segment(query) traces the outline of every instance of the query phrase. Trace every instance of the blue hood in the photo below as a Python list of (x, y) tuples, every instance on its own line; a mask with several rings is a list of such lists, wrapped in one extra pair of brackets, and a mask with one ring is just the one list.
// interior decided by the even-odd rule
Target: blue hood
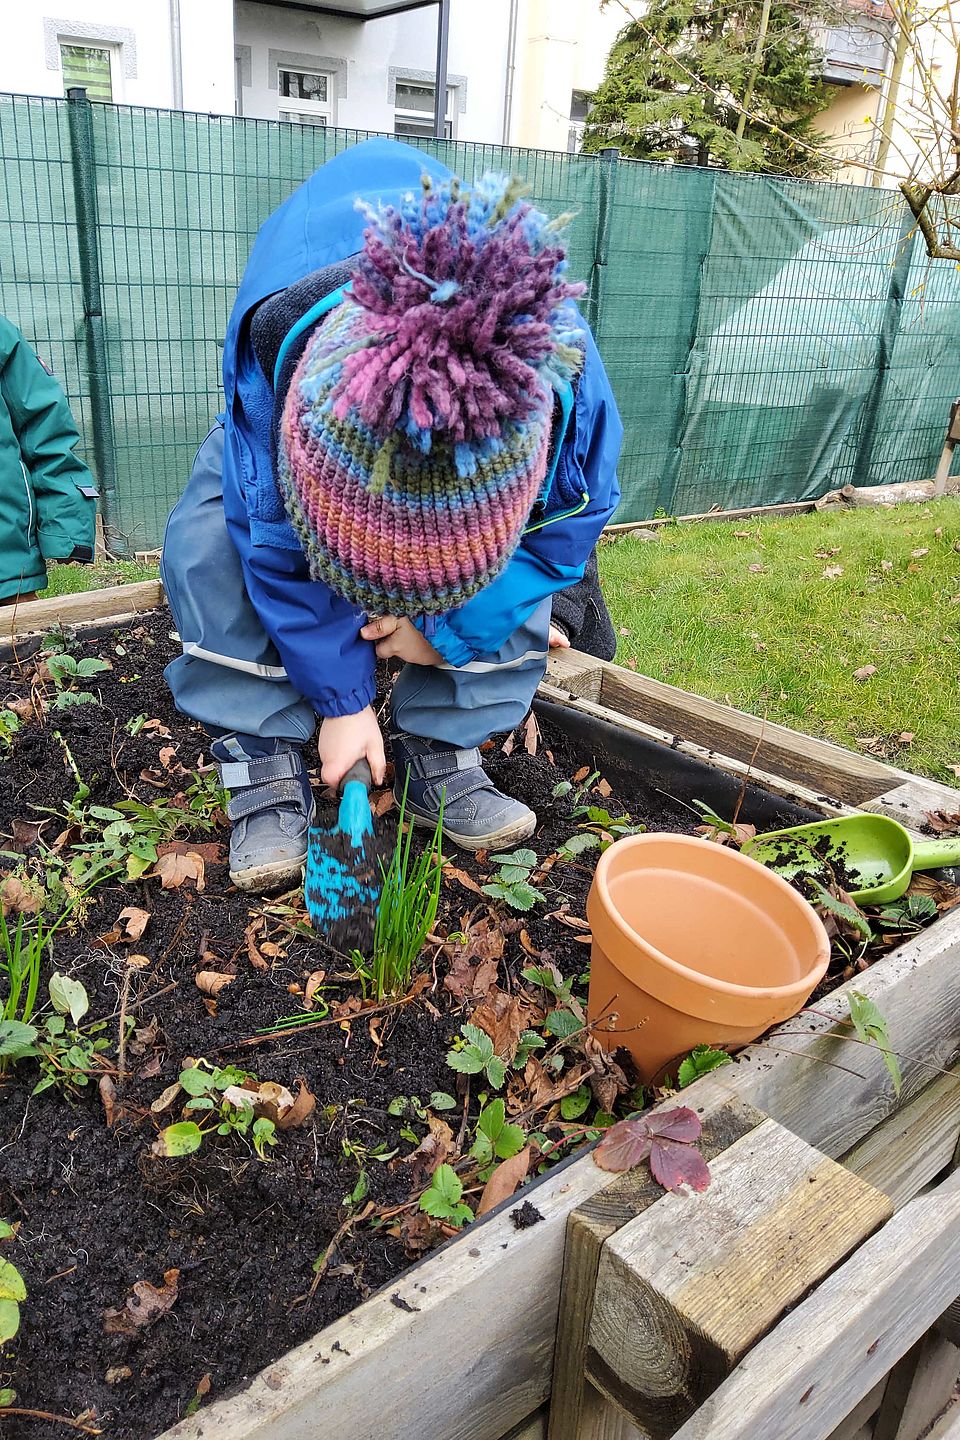
[(418, 191), (423, 173), (438, 181), (450, 178), (450, 170), (432, 157), (408, 145), (388, 139), (369, 139), (334, 156), (289, 196), (261, 226), (253, 246), (230, 318), (225, 339), (223, 377), (228, 415), (232, 411), (237, 387), (237, 348), (245, 317), (262, 301), (322, 267), (345, 259), (361, 250), (366, 220), (356, 209), (356, 200), (394, 204), (409, 190)]

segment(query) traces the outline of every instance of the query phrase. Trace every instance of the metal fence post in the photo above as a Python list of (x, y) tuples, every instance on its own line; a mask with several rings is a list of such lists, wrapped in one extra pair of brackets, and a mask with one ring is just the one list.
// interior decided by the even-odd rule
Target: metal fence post
[(594, 243), (594, 254), (585, 309), (588, 322), (592, 331), (597, 335), (602, 317), (603, 272), (607, 262), (609, 235), (620, 153), (618, 147), (605, 147), (600, 152), (599, 190)]
[(93, 429), (93, 454), (100, 491), (100, 510), (103, 526), (105, 547), (110, 554), (123, 555), (127, 544), (117, 529), (116, 448), (103, 316), (92, 107), (84, 87), (72, 87), (67, 90), (68, 112), (88, 373)]

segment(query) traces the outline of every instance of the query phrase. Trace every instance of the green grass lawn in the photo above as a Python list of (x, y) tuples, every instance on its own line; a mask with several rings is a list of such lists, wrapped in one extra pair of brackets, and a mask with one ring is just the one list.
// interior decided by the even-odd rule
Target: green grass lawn
[[(621, 538), (600, 547), (605, 593), (619, 633), (618, 661), (648, 675), (849, 746), (866, 749), (903, 767), (953, 782), (960, 762), (960, 499), (930, 505), (803, 515), (779, 519), (663, 526), (652, 541)], [(130, 561), (93, 566), (51, 566), (47, 596), (156, 577), (158, 568)], [(870, 665), (876, 671), (861, 680), (854, 673)]]
[[(780, 519), (669, 525), (658, 530), (656, 540), (619, 539), (602, 545), (600, 558), (605, 594), (619, 634), (618, 662), (662, 680), (853, 748), (865, 749), (907, 769), (956, 784), (960, 762), (960, 499), (947, 499), (935, 504), (802, 515)], [(854, 673), (870, 665), (876, 671), (859, 680)]]
[(49, 598), (122, 584), (159, 578), (159, 567), (155, 564), (146, 564), (135, 561), (104, 561), (91, 565), (63, 565), (53, 564), (48, 567), (48, 587), (40, 593), (41, 598)]

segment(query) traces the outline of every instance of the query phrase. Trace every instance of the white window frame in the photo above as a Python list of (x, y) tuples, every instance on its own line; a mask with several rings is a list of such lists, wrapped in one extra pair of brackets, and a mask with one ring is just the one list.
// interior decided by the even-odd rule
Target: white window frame
[(62, 54), (62, 47), (66, 46), (75, 48), (107, 51), (109, 57), (110, 69), (111, 99), (109, 103), (124, 103), (124, 67), (121, 61), (121, 44), (113, 41), (92, 38), (78, 34), (70, 34), (59, 32), (57, 38), (61, 72), (63, 71)]
[[(435, 109), (426, 110), (406, 108), (398, 104), (395, 95), (394, 102), (394, 135), (400, 139), (409, 138), (432, 138)], [(445, 116), (445, 138), (454, 141), (457, 137), (457, 117), (459, 109), (458, 85), (447, 84), (447, 102)], [(432, 91), (435, 105), (436, 80), (407, 79), (399, 75), (396, 82), (398, 90), (401, 86), (411, 86)], [(414, 122), (429, 126), (429, 130), (417, 131), (414, 137), (409, 136), (406, 132), (398, 132), (396, 126), (398, 121)]]
[[(336, 74), (323, 68), (310, 68), (305, 65), (298, 71), (293, 64), (285, 63), (277, 65), (278, 119), (289, 123), (314, 124), (329, 127), (336, 125)], [(326, 80), (327, 101), (300, 99), (284, 96), (281, 91), (280, 76), (285, 71), (290, 73), (313, 74)]]

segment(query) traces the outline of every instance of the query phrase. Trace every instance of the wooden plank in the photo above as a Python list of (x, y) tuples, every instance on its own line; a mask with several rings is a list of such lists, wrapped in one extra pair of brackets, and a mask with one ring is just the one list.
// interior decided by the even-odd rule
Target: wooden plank
[(597, 701), (599, 697), (602, 676), (601, 663), (594, 658), (574, 650), (554, 649), (549, 652), (547, 667), (548, 682), (568, 694)]
[(856, 814), (857, 810), (845, 804), (836, 797), (766, 771), (758, 767), (688, 741), (680, 741), (671, 733), (630, 717), (591, 700), (570, 695), (550, 684), (542, 683), (538, 691), (539, 697), (585, 716), (616, 725), (622, 730), (635, 734), (732, 775), (745, 778), (750, 782), (797, 804), (808, 807), (828, 817)]
[(113, 618), (121, 619), (133, 614), (158, 608), (166, 602), (160, 580), (150, 580), (128, 585), (112, 586), (97, 590), (33, 601), (23, 605), (0, 608), (0, 642), (47, 630), (58, 624), (71, 626), (82, 623)]
[[(609, 1428), (604, 1413), (608, 1408), (605, 1401), (591, 1404), (590, 1387), (584, 1375), (588, 1339), (601, 1251), (608, 1239), (662, 1197), (663, 1192), (644, 1167), (617, 1178), (571, 1214), (567, 1223), (551, 1403), (549, 1440), (601, 1440)], [(765, 1117), (748, 1105), (724, 1105), (704, 1119), (700, 1149), (709, 1161), (764, 1122)], [(583, 1412), (586, 1405), (592, 1410), (589, 1420)], [(612, 1421), (614, 1434), (620, 1421)]]
[(960, 1372), (960, 1349), (933, 1331), (928, 1331), (906, 1354), (891, 1371), (874, 1427), (874, 1440), (919, 1440), (949, 1403), (954, 1393)]
[(801, 733), (719, 703), (604, 663), (599, 701), (605, 706), (673, 731), (677, 735), (745, 762), (754, 759), (761, 769), (819, 788), (855, 806), (892, 788), (889, 768), (874, 758)]
[(847, 1417), (829, 1436), (827, 1440), (860, 1440), (861, 1436), (872, 1434), (872, 1421), (878, 1409), (888, 1381), (884, 1378), (858, 1403)]
[[(358, 1440), (490, 1440), (530, 1417), (548, 1398), (567, 1215), (611, 1180), (588, 1156), (548, 1175), (529, 1196), (544, 1220), (522, 1230), (515, 1229), (507, 1206), (404, 1274), (390, 1286), (267, 1368), (243, 1391), (210, 1405), (166, 1431), (163, 1440), (316, 1440), (316, 1436), (336, 1433)], [(394, 1293), (415, 1310), (407, 1311), (390, 1302)]]
[(948, 1075), (937, 1076), (912, 1100), (891, 1115), (842, 1158), (844, 1164), (890, 1197), (897, 1209), (950, 1165), (960, 1134), (960, 1067), (955, 1066)]
[[(742, 1051), (735, 1062), (701, 1079), (690, 1090), (688, 1103), (707, 1112), (725, 1099), (739, 1098), (749, 1102), (833, 1158), (847, 1154), (864, 1136), (930, 1084), (932, 1065), (947, 1069), (960, 1058), (960, 1018), (956, 1003), (960, 956), (960, 910), (959, 906), (916, 937), (903, 944), (870, 969), (818, 1001), (816, 1016), (805, 1011), (779, 1028), (769, 1038)], [(904, 1081), (901, 1097), (896, 1097), (878, 1051), (838, 1038), (852, 1033), (846, 1022), (849, 1017), (848, 993), (853, 989), (873, 999), (887, 1019), (893, 1049), (900, 1055)]]
[(955, 1402), (934, 1427), (926, 1440), (960, 1440), (960, 1402)]
[(776, 1436), (776, 1440), (825, 1440), (859, 1401), (933, 1323), (953, 1295), (960, 1261), (960, 1171), (936, 1189), (914, 1199), (757, 1345), (723, 1384), (678, 1431), (674, 1440), (757, 1440), (761, 1436)]
[(576, 1435), (576, 1440), (649, 1440), (644, 1431), (640, 1429), (609, 1400), (587, 1382), (585, 1386), (580, 1419), (580, 1428)]
[(546, 1440), (548, 1410), (546, 1406), (542, 1406), (532, 1415), (504, 1435), (500, 1440)]
[(952, 815), (960, 809), (960, 790), (928, 780), (911, 777), (908, 781), (863, 804), (861, 808), (875, 813), (887, 815), (913, 831), (922, 831), (928, 826), (927, 812), (940, 810)]
[(585, 1363), (587, 1378), (653, 1440), (668, 1440), (780, 1316), (892, 1214), (886, 1197), (770, 1119), (724, 1151), (711, 1166), (711, 1187), (696, 1200), (695, 1217), (688, 1197), (669, 1193), (619, 1230), (602, 1248)]

